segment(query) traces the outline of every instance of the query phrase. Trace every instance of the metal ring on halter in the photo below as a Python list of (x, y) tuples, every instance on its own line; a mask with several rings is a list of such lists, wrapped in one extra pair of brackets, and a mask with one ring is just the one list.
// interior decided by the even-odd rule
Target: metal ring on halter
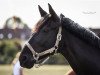
[(39, 54), (37, 53), (36, 52), (34, 56), (33, 56), (36, 61), (39, 59)]
[(62, 35), (60, 33), (57, 37), (58, 40), (61, 40)]

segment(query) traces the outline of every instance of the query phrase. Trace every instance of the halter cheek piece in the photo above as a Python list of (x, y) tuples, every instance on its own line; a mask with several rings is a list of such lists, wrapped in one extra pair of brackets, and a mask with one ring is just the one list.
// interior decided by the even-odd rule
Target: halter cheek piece
[[(62, 35), (61, 36), (62, 28), (60, 26), (59, 29), (56, 39), (55, 45), (51, 48), (40, 53), (37, 53), (29, 43), (29, 42), (25, 44), (30, 50), (32, 52), (34, 60), (36, 61), (35, 66), (37, 68), (44, 63), (49, 59), (49, 55), (41, 64), (39, 62), (38, 64), (39, 60), (38, 61), (39, 57), (43, 56), (47, 54), (53, 53), (53, 51), (55, 55), (56, 54), (58, 49), (59, 42), (61, 41)], [(49, 15), (50, 15), (50, 14), (49, 13)]]

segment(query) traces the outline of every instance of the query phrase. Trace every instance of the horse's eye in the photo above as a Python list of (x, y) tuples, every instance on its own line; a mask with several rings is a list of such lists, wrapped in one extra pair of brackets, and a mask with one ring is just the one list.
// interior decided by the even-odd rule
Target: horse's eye
[(47, 28), (43, 29), (43, 32), (48, 32), (49, 30), (50, 29)]

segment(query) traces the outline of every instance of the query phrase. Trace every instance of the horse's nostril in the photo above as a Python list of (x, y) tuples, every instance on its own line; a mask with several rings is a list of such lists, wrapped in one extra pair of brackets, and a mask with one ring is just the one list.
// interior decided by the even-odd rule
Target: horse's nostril
[(25, 54), (22, 59), (22, 61), (26, 61), (28, 58)]

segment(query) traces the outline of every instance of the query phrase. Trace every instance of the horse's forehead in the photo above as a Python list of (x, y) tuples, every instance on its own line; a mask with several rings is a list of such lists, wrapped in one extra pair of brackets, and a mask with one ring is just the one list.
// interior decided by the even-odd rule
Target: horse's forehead
[(37, 22), (35, 26), (38, 27), (41, 25), (44, 19), (44, 17), (40, 17), (42, 18)]
[(32, 31), (35, 32), (33, 31), (37, 31), (37, 29), (41, 26), (44, 19), (44, 17), (40, 17), (42, 18), (35, 24), (35, 26)]
[(41, 17), (41, 19), (37, 22), (36, 26), (40, 26), (43, 22), (47, 21), (48, 18), (52, 16), (49, 14), (48, 13), (45, 17)]
[(38, 31), (38, 30), (42, 24), (46, 21), (47, 21), (48, 18), (52, 16), (49, 14), (44, 17), (40, 17), (42, 18), (36, 23), (34, 30), (35, 32)]

